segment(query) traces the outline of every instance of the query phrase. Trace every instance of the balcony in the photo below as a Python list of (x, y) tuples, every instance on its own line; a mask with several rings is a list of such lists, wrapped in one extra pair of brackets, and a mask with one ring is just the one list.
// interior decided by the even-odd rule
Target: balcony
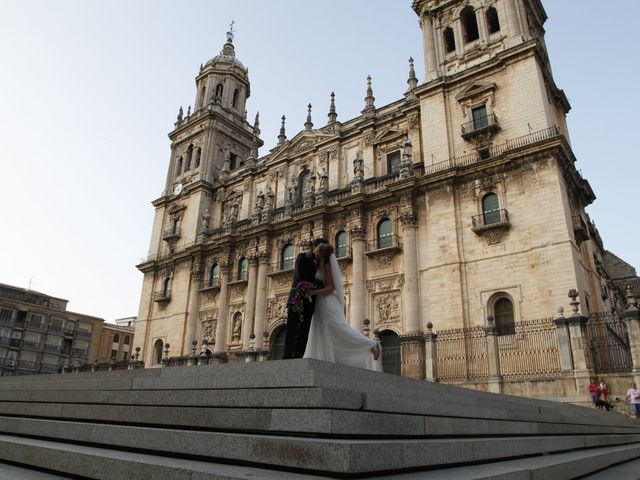
[(214, 278), (212, 282), (209, 282), (205, 285), (198, 290), (203, 293), (216, 291), (220, 289), (220, 285), (219, 278)]
[(168, 241), (175, 240), (179, 238), (180, 236), (180, 228), (175, 228), (173, 227), (168, 229), (163, 232), (163, 240)]
[(92, 334), (91, 331), (78, 330), (76, 333), (76, 338), (81, 338), (90, 339)]
[(58, 345), (55, 345), (45, 344), (44, 348), (44, 352), (46, 353), (50, 353), (59, 354), (62, 352), (62, 346)]
[(393, 266), (393, 259), (394, 255), (402, 250), (399, 238), (395, 235), (391, 235), (376, 239), (376, 241), (368, 242), (364, 254), (369, 257), (376, 260), (378, 268), (390, 267)]
[(587, 224), (582, 215), (578, 214), (573, 214), (572, 219), (573, 229), (577, 245), (580, 245), (584, 241), (589, 240), (589, 229)]
[(88, 354), (88, 349), (83, 349), (73, 348), (71, 352), (71, 353), (73, 357), (77, 357), (86, 358)]
[(278, 287), (290, 287), (294, 274), (295, 269), (294, 267), (295, 263), (295, 259), (290, 262), (279, 262), (273, 263), (268, 266), (267, 276), (271, 278), (276, 283)]
[(75, 329), (65, 327), (63, 330), (64, 337), (65, 336), (70, 336), (70, 337), (74, 336), (75, 332)]
[(36, 351), (40, 351), (41, 346), (41, 342), (23, 341), (22, 346), (23, 349), (33, 350)]
[(348, 246), (344, 245), (336, 248), (336, 257), (341, 270), (344, 272), (346, 268), (352, 261), (352, 249)]
[(19, 369), (30, 370), (36, 370), (37, 368), (38, 363), (35, 361), (20, 360), (18, 363), (18, 367)]
[(56, 364), (45, 363), (41, 364), (40, 372), (45, 373), (53, 373), (57, 372), (59, 367), (57, 364)]
[(4, 317), (0, 317), (0, 325), (3, 325), (8, 326), (13, 325), (13, 318), (11, 317), (8, 318)]
[(13, 338), (12, 337), (9, 341), (9, 346), (13, 348), (20, 348), (21, 344), (21, 339)]
[(462, 137), (466, 140), (470, 140), (477, 136), (486, 135), (492, 135), (501, 129), (500, 128), (496, 115), (493, 113), (485, 116), (476, 118), (474, 120), (465, 123), (461, 125)]
[(10, 338), (8, 337), (0, 337), (0, 346), (8, 346), (10, 343)]
[(472, 217), (472, 231), (477, 234), (483, 236), (487, 239), (488, 244), (494, 244), (499, 242), (503, 233), (511, 227), (508, 211), (505, 209), (496, 210), (487, 212)]
[(170, 289), (166, 289), (164, 290), (158, 291), (154, 293), (154, 301), (157, 302), (166, 302), (170, 301), (171, 297), (171, 291)]
[(44, 329), (44, 324), (42, 323), (27, 323), (25, 327), (25, 330), (31, 331), (42, 332)]

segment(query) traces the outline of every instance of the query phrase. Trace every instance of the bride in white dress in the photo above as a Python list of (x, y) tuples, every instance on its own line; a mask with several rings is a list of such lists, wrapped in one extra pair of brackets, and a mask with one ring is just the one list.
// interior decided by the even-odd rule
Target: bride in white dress
[(310, 331), (304, 357), (328, 361), (349, 366), (382, 371), (380, 358), (381, 348), (379, 342), (371, 339), (352, 328), (346, 321), (344, 309), (344, 286), (342, 280), (342, 275), (332, 246), (326, 242), (317, 246), (314, 253), (320, 261), (316, 274), (316, 278), (324, 283), (324, 288), (306, 291), (307, 295), (317, 296), (314, 314), (311, 322)]

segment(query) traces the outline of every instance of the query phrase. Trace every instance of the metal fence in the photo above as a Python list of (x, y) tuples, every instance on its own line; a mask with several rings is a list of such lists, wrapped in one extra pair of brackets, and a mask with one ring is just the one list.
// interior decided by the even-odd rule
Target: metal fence
[(627, 326), (623, 318), (614, 314), (591, 314), (586, 329), (588, 347), (590, 351), (591, 365), (595, 374), (630, 372), (632, 368), (632, 359), (630, 350)]
[(484, 379), (488, 376), (488, 368), (487, 349), (485, 332), (483, 327), (474, 327), (466, 329), (457, 329), (438, 331), (436, 356), (437, 362), (437, 376), (440, 381), (449, 382), (470, 381)]

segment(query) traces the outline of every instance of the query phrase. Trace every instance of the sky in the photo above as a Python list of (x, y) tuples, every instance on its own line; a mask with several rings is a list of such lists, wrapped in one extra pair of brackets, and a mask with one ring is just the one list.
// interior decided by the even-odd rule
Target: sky
[[(0, 236), (0, 282), (38, 291), (69, 300), (68, 310), (112, 320), (137, 315), (143, 275), (134, 267), (148, 252), (154, 209), (151, 202), (159, 197), (165, 182), (170, 152), (168, 136), (180, 107), (193, 104), (196, 95), (195, 80), (199, 67), (220, 52), (230, 23), (234, 19), (236, 55), (249, 70), (252, 91), (247, 106), (251, 122), (259, 110), (264, 155), (276, 144), (281, 115), (286, 115), (288, 138), (304, 128), (308, 103), (313, 104), (313, 121), (318, 128), (326, 123), (331, 91), (335, 92), (339, 122), (357, 117), (364, 106), (367, 74), (372, 76), (377, 108), (402, 98), (407, 86), (408, 58), (414, 57), (419, 80), (424, 80), (423, 46), (417, 17), (410, 7), (412, 0), (101, 0), (0, 0), (0, 199), (4, 220)], [(567, 117), (572, 146), (583, 176), (589, 181), (598, 199), (587, 210), (600, 232), (606, 248), (635, 267), (640, 267), (637, 214), (638, 166), (636, 142), (639, 101), (636, 21), (640, 16), (640, 1), (614, 0), (605, 4), (595, 0), (542, 0), (548, 15), (546, 41), (556, 84), (564, 90), (573, 108)]]

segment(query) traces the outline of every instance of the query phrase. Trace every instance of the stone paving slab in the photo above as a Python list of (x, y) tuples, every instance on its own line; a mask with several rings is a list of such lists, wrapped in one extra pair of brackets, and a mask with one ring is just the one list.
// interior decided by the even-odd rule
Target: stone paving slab
[(125, 426), (4, 417), (0, 417), (0, 431), (6, 434), (40, 437), (130, 449), (140, 448), (160, 454), (174, 454), (185, 456), (208, 457), (215, 461), (237, 461), (269, 466), (346, 474), (359, 474), (483, 461), (490, 461), (578, 449), (601, 447), (640, 442), (640, 435), (542, 436), (530, 437), (415, 439), (335, 439), (230, 433)]
[(47, 473), (36, 470), (32, 470), (2, 463), (0, 461), (0, 480), (69, 480), (70, 477)]

